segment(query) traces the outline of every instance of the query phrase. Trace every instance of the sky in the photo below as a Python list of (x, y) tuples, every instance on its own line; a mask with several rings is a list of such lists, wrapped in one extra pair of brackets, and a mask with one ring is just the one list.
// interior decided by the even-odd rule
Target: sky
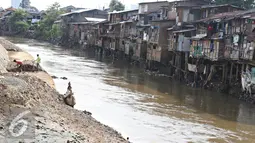
[[(61, 7), (66, 7), (64, 6), (72, 5), (76, 7), (91, 8), (96, 8), (101, 9), (105, 6), (106, 7), (108, 7), (110, 0), (30, 0), (31, 4), (31, 6), (33, 6), (39, 9), (39, 10), (43, 10), (47, 8), (47, 7), (55, 2), (56, 2), (60, 3)], [(155, 0), (119, 0), (126, 5), (126, 9), (134, 9), (138, 7), (138, 3), (140, 2), (157, 1)], [(0, 0), (0, 7), (6, 8), (11, 6), (11, 0)]]

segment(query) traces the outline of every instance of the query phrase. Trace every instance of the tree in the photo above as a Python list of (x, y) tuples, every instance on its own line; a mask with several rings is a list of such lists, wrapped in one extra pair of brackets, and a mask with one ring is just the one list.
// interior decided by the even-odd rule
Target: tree
[(27, 32), (30, 26), (27, 22), (23, 21), (17, 21), (15, 24), (15, 28), (18, 33), (23, 33)]
[(120, 1), (116, 0), (111, 0), (109, 7), (111, 12), (116, 11), (121, 11), (125, 9), (125, 7)]
[(39, 37), (45, 40), (49, 40), (54, 38), (54, 37), (58, 38), (57, 37), (61, 36), (60, 28), (56, 25), (54, 25), (54, 23), (57, 19), (59, 15), (63, 13), (59, 8), (61, 8), (60, 7), (59, 3), (55, 3), (49, 7), (45, 12), (45, 16), (44, 16), (42, 21), (40, 21), (36, 29), (36, 37)]
[(253, 0), (215, 0), (211, 1), (214, 2), (216, 4), (230, 4), (241, 7), (248, 9), (253, 8), (255, 5), (255, 1)]
[(8, 24), (10, 25), (11, 31), (20, 33), (20, 32), (22, 33), (26, 31), (29, 27), (29, 25), (26, 20), (27, 20), (27, 17), (28, 15), (26, 11), (19, 9), (17, 10), (10, 16), (8, 20)]

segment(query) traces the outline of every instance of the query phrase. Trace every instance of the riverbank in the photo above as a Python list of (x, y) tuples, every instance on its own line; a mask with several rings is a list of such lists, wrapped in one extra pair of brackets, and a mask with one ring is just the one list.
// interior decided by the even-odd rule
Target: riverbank
[[(8, 64), (12, 59), (25, 60), (32, 60), (31, 55), (29, 56), (23, 51), (12, 44), (1, 39), (0, 44), (4, 42), (3, 46), (0, 46), (1, 55), (0, 56), (0, 68), (1, 72), (0, 77), (0, 94), (1, 98), (0, 105), (0, 140), (4, 140), (9, 127), (8, 121), (10, 120), (9, 115), (17, 110), (25, 111), (28, 110), (31, 112), (30, 117), (34, 118), (34, 122), (31, 127), (32, 131), (36, 131), (29, 133), (30, 137), (27, 139), (22, 139), (8, 140), (14, 142), (68, 142), (103, 143), (127, 142), (120, 134), (111, 128), (102, 124), (97, 121), (86, 112), (76, 110), (64, 104), (62, 95), (57, 92), (54, 87), (53, 80), (47, 73), (40, 72), (36, 73), (20, 72), (22, 73), (7, 72)], [(8, 57), (8, 53), (3, 47), (10, 51)], [(48, 77), (44, 76), (48, 75)]]

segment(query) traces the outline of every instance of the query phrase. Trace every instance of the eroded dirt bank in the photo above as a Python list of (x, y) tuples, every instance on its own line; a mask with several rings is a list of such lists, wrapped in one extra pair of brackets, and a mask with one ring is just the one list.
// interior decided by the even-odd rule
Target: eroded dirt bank
[[(25, 72), (6, 72), (7, 64), (2, 60), (10, 62), (11, 56), (8, 60), (7, 52), (1, 52), (0, 57), (0, 65), (1, 70), (0, 77), (0, 127), (0, 142), (14, 142), (62, 142), (101, 143), (108, 143), (127, 142), (120, 134), (111, 128), (100, 123), (88, 114), (84, 112), (76, 110), (64, 104), (62, 96), (55, 90), (53, 86), (48, 83), (49, 78), (38, 78), (42, 72), (40, 74)], [(31, 137), (24, 140), (20, 138), (13, 140), (6, 140), (7, 132), (10, 126), (9, 121), (13, 119), (9, 117), (18, 109), (31, 112), (30, 117), (34, 118), (33, 124), (28, 125), (35, 131), (34, 135), (31, 131)], [(12, 51), (12, 56), (14, 51), (23, 52), (16, 47), (11, 47), (11, 43), (4, 41), (4, 47), (6, 46), (8, 51)], [(6, 50), (0, 47), (0, 50), (4, 51)], [(0, 45), (3, 41), (1, 38)], [(22, 60), (28, 60), (23, 58)]]

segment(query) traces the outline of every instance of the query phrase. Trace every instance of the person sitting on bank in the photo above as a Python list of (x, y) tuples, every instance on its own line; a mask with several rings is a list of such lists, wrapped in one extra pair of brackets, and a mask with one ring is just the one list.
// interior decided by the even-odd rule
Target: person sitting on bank
[(37, 55), (37, 59), (35, 60), (37, 69), (39, 72), (40, 62), (41, 64), (41, 59), (38, 53)]
[(65, 104), (70, 105), (68, 106), (74, 107), (75, 103), (76, 105), (75, 99), (73, 95), (71, 84), (69, 81), (67, 91), (64, 95), (64, 100)]
[(19, 70), (22, 71), (22, 67), (23, 63), (21, 61), (13, 60), (15, 61), (12, 61), (16, 63)]

